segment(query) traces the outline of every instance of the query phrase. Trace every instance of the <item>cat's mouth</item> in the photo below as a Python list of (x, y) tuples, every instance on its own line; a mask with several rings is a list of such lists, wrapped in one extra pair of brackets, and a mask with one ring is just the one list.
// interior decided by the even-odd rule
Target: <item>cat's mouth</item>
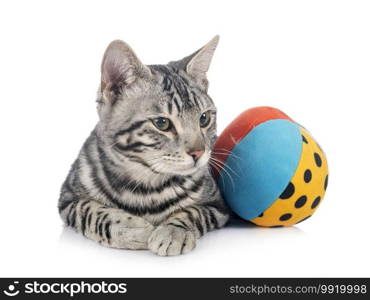
[(205, 152), (196, 162), (192, 159), (167, 159), (163, 157), (152, 163), (151, 166), (152, 171), (156, 173), (176, 175), (187, 176), (195, 173), (207, 165), (209, 160), (209, 154)]

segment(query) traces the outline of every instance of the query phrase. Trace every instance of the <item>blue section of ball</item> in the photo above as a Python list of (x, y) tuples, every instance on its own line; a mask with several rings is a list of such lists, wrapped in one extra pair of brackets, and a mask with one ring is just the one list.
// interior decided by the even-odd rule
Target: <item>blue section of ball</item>
[(295, 173), (301, 157), (302, 147), (302, 138), (298, 126), (294, 123), (288, 120), (279, 119), (264, 122), (256, 127), (234, 147), (231, 153), (227, 159), (218, 180), (219, 186), (225, 200), (233, 211), (246, 220), (250, 220), (255, 218), (268, 208), (277, 200), (288, 184)]

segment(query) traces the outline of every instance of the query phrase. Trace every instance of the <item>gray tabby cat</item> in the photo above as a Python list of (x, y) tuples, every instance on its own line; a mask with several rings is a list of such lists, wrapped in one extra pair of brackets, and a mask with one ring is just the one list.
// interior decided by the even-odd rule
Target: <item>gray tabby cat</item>
[(64, 222), (88, 238), (108, 247), (131, 249), (149, 249), (160, 256), (177, 255), (189, 252), (195, 247), (197, 239), (209, 231), (224, 226), (228, 219), (229, 214), (209, 169), (211, 150), (216, 138), (216, 109), (212, 100), (207, 94), (208, 83), (206, 75), (218, 41), (217, 36), (205, 46), (193, 54), (181, 60), (164, 65), (143, 65), (132, 50), (126, 43), (116, 40), (109, 45), (104, 55), (101, 67), (101, 84), (98, 94), (98, 106), (99, 122), (83, 146), (62, 187), (58, 208)]

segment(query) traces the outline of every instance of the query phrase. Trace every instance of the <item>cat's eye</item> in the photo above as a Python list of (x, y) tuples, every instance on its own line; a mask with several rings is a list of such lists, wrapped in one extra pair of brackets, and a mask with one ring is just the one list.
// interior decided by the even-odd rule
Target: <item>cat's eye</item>
[(202, 127), (203, 128), (208, 126), (211, 120), (211, 115), (210, 111), (209, 111), (202, 113), (200, 117), (200, 127)]
[(172, 124), (170, 120), (168, 118), (160, 117), (158, 118), (157, 118), (152, 121), (155, 127), (162, 131), (167, 131), (171, 129), (172, 128)]

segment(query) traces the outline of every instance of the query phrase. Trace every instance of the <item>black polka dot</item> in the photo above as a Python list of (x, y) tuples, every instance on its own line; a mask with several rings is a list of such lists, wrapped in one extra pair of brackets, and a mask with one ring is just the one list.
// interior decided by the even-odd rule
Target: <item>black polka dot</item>
[(263, 217), (264, 213), (263, 215), (263, 211), (260, 215), (257, 216), (259, 217)]
[(314, 158), (317, 166), (320, 167), (322, 166), (322, 160), (319, 154), (318, 153), (314, 153)]
[(310, 169), (307, 169), (304, 173), (304, 180), (307, 184), (308, 183), (311, 181), (312, 177), (312, 173)]
[(288, 213), (286, 214), (284, 214), (280, 216), (279, 220), (282, 221), (286, 221), (290, 219), (291, 219), (292, 215), (293, 214)]
[(304, 135), (302, 135), (302, 139), (304, 143), (308, 144), (308, 142)]
[(324, 189), (326, 190), (328, 185), (328, 174), (325, 179), (324, 185)]
[(297, 222), (296, 224), (300, 223), (306, 220), (311, 217), (311, 216), (312, 215), (308, 216)]
[(295, 205), (296, 208), (300, 208), (304, 206), (306, 204), (307, 200), (307, 196), (304, 195), (300, 197), (296, 200)]
[(282, 225), (275, 225), (273, 226), (269, 226), (269, 228), (280, 228), (285, 226)]
[(294, 184), (290, 182), (286, 188), (285, 188), (284, 192), (280, 195), (280, 199), (287, 199), (289, 198), (294, 194), (295, 190)]
[(316, 208), (319, 204), (321, 200), (321, 198), (319, 195), (313, 202), (311, 206), (312, 209)]

